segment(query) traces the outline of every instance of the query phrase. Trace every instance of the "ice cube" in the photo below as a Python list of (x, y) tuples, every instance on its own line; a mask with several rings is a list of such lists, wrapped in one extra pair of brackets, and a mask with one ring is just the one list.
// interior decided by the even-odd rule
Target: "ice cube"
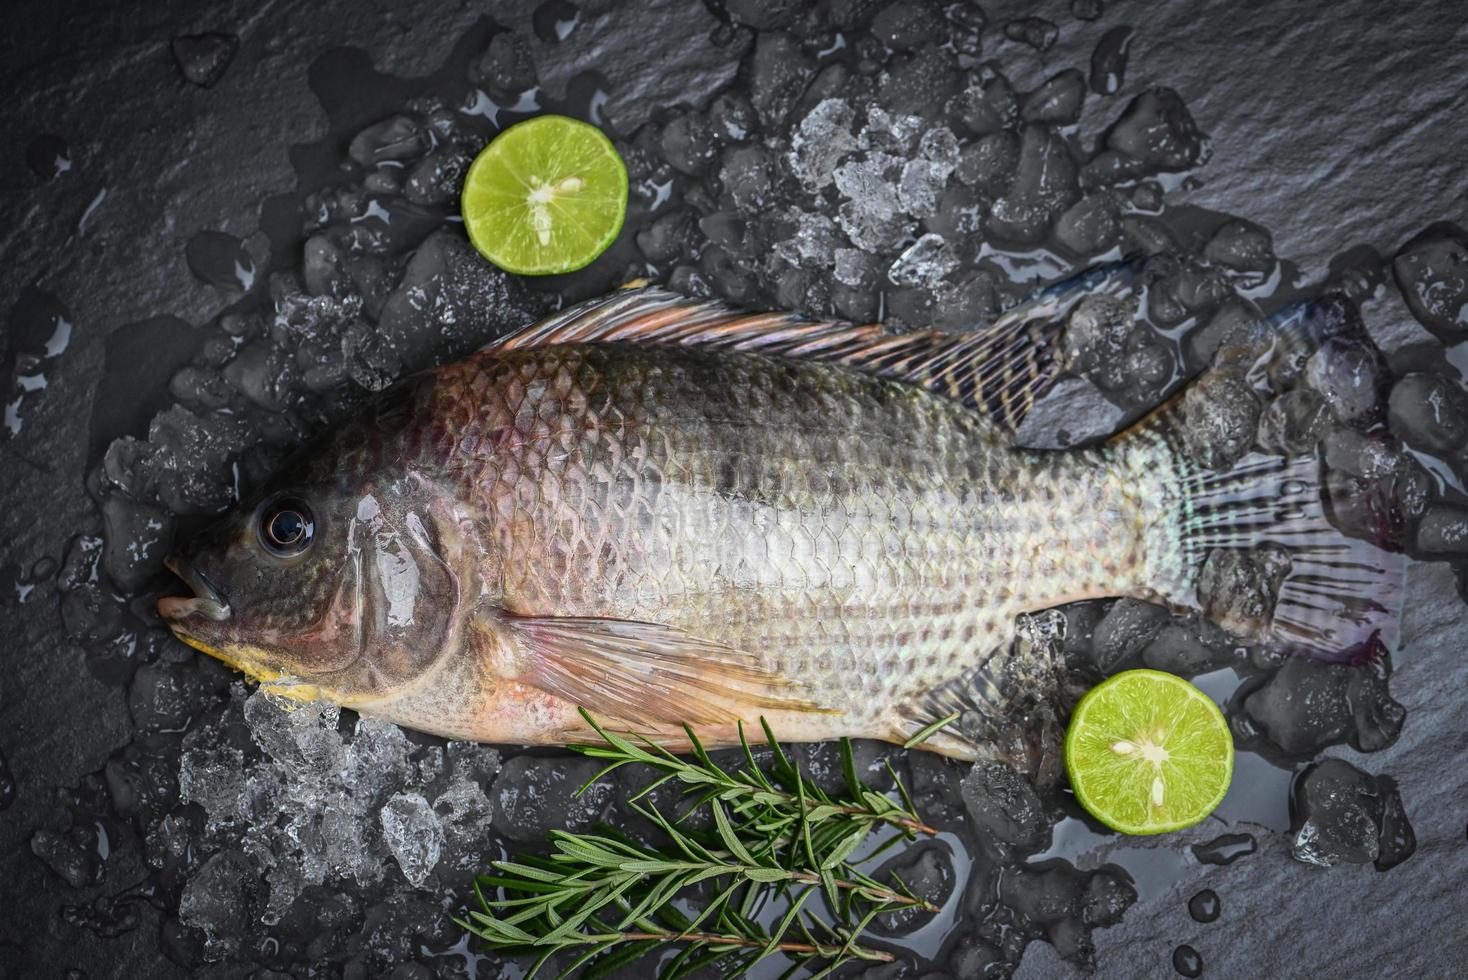
[(1397, 285), (1415, 317), (1447, 343), (1454, 343), (1463, 339), (1468, 328), (1468, 271), (1468, 231), (1450, 222), (1438, 222), (1428, 227), (1404, 245), (1391, 264)]
[(794, 216), (796, 231), (792, 237), (775, 245), (774, 252), (792, 265), (819, 268), (828, 268), (834, 263), (837, 246), (842, 242), (840, 234), (832, 220), (824, 215), (799, 210)]
[(256, 743), (283, 768), (286, 775), (297, 777), (321, 777), (340, 768), (343, 753), (341, 740), (337, 732), (340, 709), (335, 705), (322, 702), (299, 703), (279, 701), (262, 690), (257, 690), (243, 705), (244, 715)]
[(1058, 27), (1053, 22), (1037, 17), (1025, 17), (1008, 21), (1004, 26), (1004, 34), (1010, 40), (1022, 43), (1042, 52), (1048, 50), (1055, 42), (1058, 36)]
[(889, 269), (888, 277), (894, 285), (933, 288), (946, 276), (958, 268), (960, 261), (955, 248), (937, 234), (930, 233), (922, 236), (902, 253)]
[(423, 795), (416, 793), (398, 793), (391, 797), (381, 811), (380, 818), (386, 844), (407, 879), (416, 887), (422, 887), (438, 863), (444, 839), (442, 823)]
[(452, 775), (456, 778), (468, 779), (486, 785), (499, 771), (502, 766), (502, 758), (497, 748), (479, 743), (456, 741), (449, 741), (445, 747), (445, 752)]
[(1390, 696), (1386, 673), (1380, 663), (1356, 665), (1317, 663), (1303, 657), (1292, 657), (1261, 687), (1250, 694), (1242, 702), (1242, 711), (1261, 733), (1288, 755), (1310, 757), (1326, 746), (1348, 741), (1361, 752), (1378, 751), (1395, 742), (1405, 718), (1405, 709)]
[(1395, 782), (1387, 776), (1375, 777), (1340, 759), (1328, 758), (1307, 768), (1294, 784), (1292, 857), (1302, 862), (1325, 867), (1346, 863), (1380, 862), (1386, 813), (1391, 812), (1393, 823), (1388, 867), (1407, 858), (1416, 845), (1402, 812)]
[(187, 81), (199, 87), (208, 88), (216, 84), (224, 75), (239, 47), (240, 38), (232, 33), (211, 32), (191, 35), (181, 35), (173, 38), (171, 49), (180, 72)]
[(858, 249), (848, 248), (839, 248), (834, 251), (834, 265), (833, 274), (835, 279), (844, 285), (855, 288), (871, 286), (873, 279), (872, 258), (869, 254)]
[[(948, 849), (940, 846), (924, 846), (920, 844), (902, 851), (885, 863), (877, 872), (878, 880), (900, 880), (906, 892), (942, 908), (952, 893), (957, 878)], [(891, 936), (905, 936), (932, 921), (933, 914), (914, 907), (909, 906), (882, 914), (875, 921), (876, 928), (882, 933)]]
[(179, 917), (185, 924), (203, 931), (206, 937), (205, 950), (206, 959), (216, 961), (238, 950), (251, 921), (253, 901), (252, 884), (256, 877), (247, 857), (238, 851), (226, 850), (214, 855), (184, 887), (179, 906)]
[(935, 212), (946, 181), (953, 168), (953, 163), (923, 159), (908, 160), (903, 166), (897, 192), (899, 205), (902, 210), (916, 217), (927, 217)]
[(1186, 170), (1205, 162), (1210, 152), (1206, 136), (1201, 133), (1178, 93), (1172, 89), (1158, 86), (1137, 95), (1103, 139), (1106, 147), (1143, 162), (1151, 173)]
[(855, 246), (868, 251), (881, 251), (894, 247), (911, 234), (913, 223), (902, 211), (896, 189), (904, 162), (901, 158), (883, 152), (872, 152), (863, 160), (848, 160), (833, 173), (837, 189), (844, 199), (839, 207), (837, 221)]
[(920, 116), (900, 113), (891, 113), (880, 106), (873, 106), (868, 110), (867, 124), (860, 134), (859, 141), (862, 146), (905, 151), (911, 148), (914, 140), (923, 132), (924, 121)]
[(1226, 469), (1247, 452), (1257, 432), (1262, 406), (1247, 381), (1227, 373), (1209, 373), (1185, 390), (1182, 403), (1183, 439), (1191, 460), (1208, 469)]
[(1414, 448), (1441, 456), (1449, 456), (1458, 452), (1468, 443), (1468, 397), (1457, 384), (1441, 376), (1421, 373), (1405, 374), (1392, 388), (1389, 399), (1389, 422), (1392, 432)]
[(434, 801), (433, 808), (441, 822), (444, 838), (440, 867), (455, 871), (473, 873), (484, 869), (484, 854), (493, 811), (491, 802), (480, 784), (470, 779), (459, 779), (450, 784)]
[(217, 733), (201, 727), (185, 735), (179, 771), (180, 800), (199, 804), (208, 815), (207, 832), (214, 833), (225, 827), (242, 821), (246, 794), (243, 752), (219, 739)]
[(1042, 803), (1029, 781), (1012, 767), (1000, 762), (981, 762), (976, 764), (961, 784), (961, 794), (973, 825), (983, 832), (981, 840), (1028, 851), (1038, 850), (1049, 840), (1051, 825)]
[(919, 140), (918, 150), (922, 158), (939, 165), (945, 166), (951, 171), (957, 164), (960, 152), (958, 140), (952, 130), (945, 126), (936, 126), (926, 131)]
[(814, 193), (831, 184), (833, 172), (844, 158), (858, 149), (858, 143), (852, 131), (856, 111), (846, 102), (839, 99), (826, 99), (817, 104), (794, 131), (787, 159), (791, 171), (807, 190)]

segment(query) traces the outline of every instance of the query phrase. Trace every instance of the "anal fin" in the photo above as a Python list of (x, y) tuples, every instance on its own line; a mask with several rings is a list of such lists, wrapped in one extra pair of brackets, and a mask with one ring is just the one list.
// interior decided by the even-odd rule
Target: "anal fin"
[(957, 718), (923, 743), (924, 748), (963, 760), (992, 759), (1008, 763), (1044, 786), (1057, 782), (1062, 768), (1061, 744), (1065, 733), (1060, 643), (1064, 638), (1065, 617), (1056, 610), (1018, 617), (1015, 639), (990, 651), (964, 673), (906, 703), (899, 712), (895, 741), (903, 741), (940, 719), (956, 714)]

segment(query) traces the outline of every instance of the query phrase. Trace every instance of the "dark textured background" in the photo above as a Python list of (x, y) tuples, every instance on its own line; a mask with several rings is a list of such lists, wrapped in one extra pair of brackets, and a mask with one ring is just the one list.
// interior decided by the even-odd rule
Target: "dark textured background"
[[(286, 147), (319, 138), (325, 127), (306, 70), (322, 49), (345, 44), (365, 49), (383, 72), (412, 76), (434, 69), (467, 27), (486, 12), (511, 28), (527, 23), (531, 5), (366, 0), (163, 4), (17, 0), (8, 7), (0, 55), (4, 139), (0, 146), (0, 295), (7, 303), (33, 283), (64, 299), (77, 325), (71, 348), (27, 417), (24, 433), (0, 457), (0, 564), (60, 556), (67, 538), (96, 519), (82, 487), (92, 400), (109, 331), (164, 312), (196, 324), (217, 313), (217, 297), (192, 279), (183, 246), (201, 227), (253, 234), (258, 201), (295, 183)], [(1106, 22), (1137, 25), (1129, 77), (1176, 87), (1214, 144), (1214, 157), (1186, 201), (1251, 218), (1273, 230), (1276, 251), (1316, 278), (1332, 255), (1364, 242), (1388, 252), (1430, 221), (1468, 217), (1468, 12), (1460, 5), (1322, 1), (1265, 4), (1110, 3)], [(1169, 976), (1164, 951), (1185, 940), (1205, 949), (1208, 975), (1451, 976), (1468, 967), (1467, 847), (1468, 624), (1446, 565), (1414, 566), (1406, 637), (1392, 691), (1410, 712), (1401, 740), (1366, 766), (1395, 775), (1417, 833), (1419, 850), (1407, 865), (1384, 875), (1362, 866), (1320, 870), (1290, 861), (1283, 837), (1266, 836), (1261, 855), (1225, 868), (1191, 868), (1186, 882), (1130, 909), (1120, 925), (1097, 933), (1099, 976)], [(147, 924), (109, 943), (57, 921), (67, 889), (32, 856), (28, 843), (54, 791), (98, 769), (131, 732), (125, 694), (92, 678), (63, 634), (52, 589), (23, 605), (0, 607), (0, 748), (19, 786), (16, 802), (0, 814), (1, 939), (41, 950), (52, 976), (79, 967), (92, 977), (173, 975)], [(587, 64), (615, 66), (610, 117), (628, 131), (659, 105), (701, 98), (731, 78), (742, 49), (707, 45), (708, 15), (695, 3), (685, 22), (651, 24), (630, 5), (592, 30), (584, 25), (566, 46), (536, 50), (541, 76), (551, 91)], [(241, 49), (220, 84), (205, 91), (182, 81), (167, 47), (173, 35), (223, 29), (240, 35)], [(1044, 64), (1085, 64), (1102, 27), (1072, 21), (1063, 3), (1042, 11), (1065, 26)], [(24, 146), (42, 131), (61, 134), (71, 146), (73, 171), (44, 183), (25, 166)], [(1391, 350), (1421, 333), (1390, 289), (1364, 310), (1384, 349)], [(1203, 877), (1224, 896), (1224, 918), (1205, 928), (1190, 921), (1183, 900)], [(1009, 46), (1003, 63), (1017, 87), (1030, 87), (1049, 74), (1029, 49)], [(1048, 945), (1030, 946), (1019, 976), (1068, 975)], [(994, 22), (1030, 5), (985, 3)]]

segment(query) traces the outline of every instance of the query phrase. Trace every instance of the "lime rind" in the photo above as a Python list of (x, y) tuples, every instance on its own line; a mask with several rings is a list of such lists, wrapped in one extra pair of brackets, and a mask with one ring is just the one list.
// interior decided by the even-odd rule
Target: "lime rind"
[[(1231, 780), (1234, 750), (1226, 719), (1211, 699), (1180, 677), (1155, 670), (1135, 670), (1119, 673), (1091, 690), (1075, 707), (1065, 740), (1065, 760), (1073, 791), (1086, 810), (1111, 829), (1134, 835), (1149, 835), (1182, 829), (1200, 822), (1221, 803)], [(1166, 748), (1166, 758), (1153, 763), (1141, 758), (1154, 742)], [(1161, 806), (1154, 802), (1157, 779), (1161, 779)], [(1118, 751), (1119, 747), (1135, 746), (1135, 751)]]
[(525, 275), (547, 275), (571, 272), (586, 266), (608, 248), (622, 230), (629, 186), (625, 165), (610, 140), (595, 126), (552, 113), (527, 120), (503, 130), (475, 159), (467, 172), (461, 199), (461, 211), (470, 240), (481, 254), (505, 271)]

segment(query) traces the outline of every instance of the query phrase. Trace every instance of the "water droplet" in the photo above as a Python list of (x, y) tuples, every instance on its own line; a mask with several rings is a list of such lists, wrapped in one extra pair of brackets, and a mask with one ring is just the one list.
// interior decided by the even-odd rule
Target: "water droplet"
[(1071, 11), (1073, 16), (1080, 20), (1087, 21), (1092, 21), (1100, 18), (1104, 12), (1103, 0), (1072, 0)]
[(5, 369), (9, 375), (7, 388), (0, 388), (0, 395), (4, 395), (4, 427), (11, 436), (18, 435), (24, 422), (23, 409), (28, 397), (45, 389), (49, 385), (43, 370), (45, 362), (61, 355), (69, 346), (73, 331), (72, 314), (56, 296), (34, 287), (28, 287), (21, 292), (7, 319), (6, 328), (9, 334), (11, 359)]
[(1123, 86), (1128, 59), (1129, 48), (1134, 36), (1134, 27), (1123, 25), (1112, 29), (1102, 36), (1093, 52), (1091, 63), (1090, 86), (1096, 94), (1109, 95), (1118, 91)]
[(60, 137), (50, 134), (43, 134), (34, 138), (26, 148), (26, 160), (31, 169), (39, 176), (46, 179), (53, 178), (72, 169), (72, 163), (68, 146)]
[(26, 287), (20, 294), (8, 318), (8, 330), (13, 351), (48, 359), (59, 356), (69, 345), (73, 327), (71, 312), (55, 295), (34, 287)]
[(12, 562), (0, 566), (0, 606), (10, 606), (24, 600), (25, 594), (23, 588), (24, 584), (19, 566)]
[(1185, 977), (1192, 978), (1199, 977), (1203, 971), (1203, 964), (1202, 959), (1198, 951), (1189, 945), (1183, 944), (1175, 948), (1172, 955), (1173, 966), (1177, 973)]
[(239, 48), (239, 37), (233, 34), (216, 32), (193, 35), (182, 35), (173, 39), (171, 49), (180, 72), (189, 83), (204, 88), (210, 88), (221, 79)]
[(1202, 889), (1188, 901), (1189, 914), (1196, 922), (1207, 923), (1215, 921), (1219, 916), (1221, 909), (1219, 898), (1212, 889)]
[(549, 44), (561, 43), (573, 32), (579, 21), (580, 11), (570, 0), (547, 0), (536, 8), (532, 15), (532, 26), (537, 36), (543, 41)]
[(117, 328), (106, 337), (103, 371), (97, 384), (91, 413), (88, 456), (91, 462), (98, 461), (114, 439), (126, 435), (146, 439), (151, 419), (170, 405), (169, 379), (181, 367), (190, 362), (203, 343), (205, 334), (175, 317), (162, 316)]
[(248, 292), (256, 280), (256, 268), (240, 239), (222, 232), (206, 230), (193, 235), (185, 248), (186, 260), (191, 271), (200, 281), (227, 290)]
[(8, 808), (14, 801), (16, 794), (16, 785), (5, 758), (0, 754), (0, 811)]
[(1255, 840), (1250, 834), (1224, 834), (1204, 844), (1193, 845), (1191, 849), (1194, 857), (1201, 863), (1216, 865), (1228, 865), (1242, 857), (1254, 853), (1257, 848)]
[(604, 108), (609, 100), (611, 88), (606, 78), (597, 71), (584, 71), (576, 75), (568, 82), (562, 108), (567, 115), (585, 120), (605, 130), (608, 126), (604, 113)]
[(77, 234), (81, 235), (85, 233), (93, 215), (104, 201), (107, 195), (107, 189), (103, 188), (92, 199), (83, 212), (77, 223)]

